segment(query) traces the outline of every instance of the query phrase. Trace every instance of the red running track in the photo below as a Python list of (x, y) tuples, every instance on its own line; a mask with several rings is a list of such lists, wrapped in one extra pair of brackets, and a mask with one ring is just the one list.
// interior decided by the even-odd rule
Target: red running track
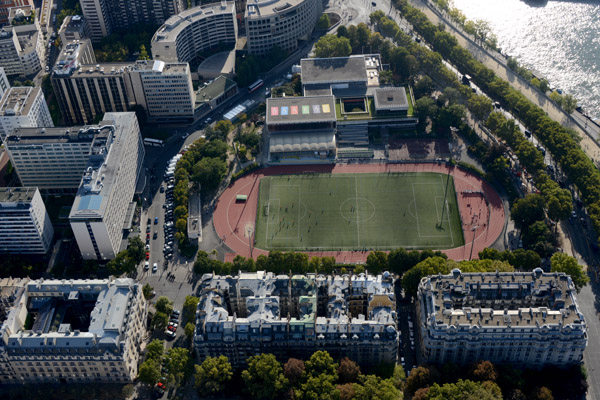
[[(230, 261), (237, 255), (256, 258), (260, 254), (269, 254), (266, 250), (251, 247), (252, 234), (254, 230), (258, 201), (259, 182), (262, 177), (271, 175), (298, 174), (305, 172), (334, 173), (375, 173), (398, 172), (426, 172), (449, 173), (453, 176), (464, 233), (465, 245), (452, 249), (442, 250), (450, 259), (461, 260), (478, 257), (480, 251), (492, 245), (503, 231), (506, 216), (502, 202), (498, 194), (489, 184), (478, 177), (461, 169), (441, 164), (426, 163), (396, 164), (383, 164), (358, 164), (302, 166), (277, 166), (260, 169), (237, 180), (228, 187), (219, 198), (213, 217), (214, 224), (217, 234), (233, 252), (226, 255), (226, 261)], [(311, 256), (334, 256), (338, 263), (364, 263), (370, 251), (321, 251), (319, 252), (306, 252)], [(248, 195), (246, 203), (235, 203), (236, 195)]]

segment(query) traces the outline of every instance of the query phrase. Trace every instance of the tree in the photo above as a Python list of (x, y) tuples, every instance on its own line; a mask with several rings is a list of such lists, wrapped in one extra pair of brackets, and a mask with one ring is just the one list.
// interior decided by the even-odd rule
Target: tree
[(530, 398), (533, 400), (554, 400), (554, 396), (552, 395), (552, 391), (546, 387), (541, 387), (534, 390)]
[(336, 35), (339, 37), (344, 37), (348, 38), (348, 30), (345, 25), (340, 25), (337, 30)]
[(150, 358), (156, 360), (161, 360), (164, 354), (164, 345), (162, 340), (158, 339), (153, 339), (146, 347), (147, 358)]
[(402, 278), (402, 286), (408, 296), (416, 297), (418, 285), (423, 277), (440, 273), (444, 274), (448, 274), (450, 270), (447, 264), (447, 260), (441, 257), (435, 256), (437, 257), (432, 257), (418, 263), (404, 274)]
[(497, 372), (493, 364), (489, 361), (485, 360), (481, 360), (474, 365), (471, 374), (475, 381), (496, 381), (497, 377)]
[(577, 290), (578, 291), (589, 282), (589, 278), (585, 273), (581, 265), (578, 264), (576, 259), (564, 253), (556, 252), (551, 258), (551, 272), (563, 272), (570, 276)]
[(320, 375), (328, 375), (332, 376), (334, 381), (338, 380), (337, 379), (337, 373), (338, 365), (334, 361), (327, 351), (320, 350), (312, 354), (310, 358), (306, 361), (305, 365), (307, 374), (314, 377)]
[(289, 381), (290, 385), (295, 386), (300, 383), (303, 377), (305, 370), (305, 365), (304, 361), (295, 358), (291, 358), (283, 365), (283, 373), (285, 377)]
[(141, 60), (149, 60), (150, 58), (148, 53), (144, 44), (143, 43), (140, 47), (140, 53), (138, 59)]
[(111, 260), (107, 263), (107, 269), (110, 274), (116, 276), (120, 276), (126, 273), (130, 273), (135, 271), (136, 265), (135, 261), (130, 256), (128, 250), (123, 250), (117, 254), (115, 258)]
[(194, 385), (201, 397), (208, 394), (213, 396), (222, 393), (225, 389), (226, 384), (231, 380), (233, 374), (231, 365), (226, 357), (222, 355), (218, 357), (208, 357), (199, 365), (195, 366)]
[(189, 352), (186, 348), (175, 347), (170, 349), (166, 354), (164, 363), (166, 370), (166, 377), (169, 382), (179, 385), (183, 379), (187, 369), (189, 368), (190, 357)]
[(163, 296), (159, 297), (155, 305), (155, 309), (160, 312), (162, 312), (169, 315), (172, 313), (173, 309), (173, 304), (167, 297)]
[(409, 394), (414, 394), (418, 389), (430, 386), (435, 380), (434, 376), (432, 376), (430, 369), (420, 366), (412, 370), (409, 376), (406, 381), (406, 387), (405, 392)]
[(203, 189), (211, 190), (217, 187), (226, 175), (227, 170), (227, 166), (226, 162), (220, 159), (216, 158), (204, 157), (199, 162), (194, 165), (193, 170), (192, 180), (200, 184)]
[(567, 94), (563, 96), (562, 101), (562, 108), (569, 114), (570, 114), (576, 109), (577, 105), (577, 101), (572, 95), (568, 94)]
[(157, 330), (160, 331), (165, 330), (168, 324), (169, 318), (169, 316), (165, 313), (157, 311), (154, 315), (152, 319), (151, 326), (153, 330)]
[(195, 315), (197, 307), (199, 303), (200, 298), (193, 296), (186, 296), (183, 306), (182, 310), (183, 314), (183, 320), (190, 322), (193, 322), (195, 319)]
[(359, 365), (345, 356), (340, 362), (338, 369), (339, 383), (350, 383), (355, 382), (360, 374), (360, 370)]
[(265, 353), (248, 358), (248, 368), (242, 372), (242, 377), (246, 385), (246, 388), (253, 399), (274, 399), (281, 395), (288, 383), (288, 381), (283, 374), (283, 370), (280, 363), (278, 362), (273, 354), (266, 354)]
[(548, 227), (544, 221), (534, 221), (527, 229), (523, 231), (522, 240), (524, 247), (533, 249), (538, 243), (549, 243), (552, 239), (552, 235)]
[(436, 383), (431, 386), (427, 394), (427, 399), (461, 400), (468, 399), (493, 400), (502, 400), (502, 394), (500, 389), (494, 382), (475, 382), (468, 380), (459, 379), (456, 383), (447, 383), (440, 386), (440, 385)]
[(329, 28), (330, 24), (330, 20), (328, 15), (324, 13), (324, 14), (321, 15), (317, 23), (317, 29), (322, 30), (326, 30)]
[(151, 386), (155, 385), (161, 377), (161, 369), (160, 362), (152, 358), (148, 358), (140, 365), (138, 373), (138, 377), (140, 381)]
[(128, 245), (127, 249), (129, 257), (133, 260), (135, 264), (138, 264), (144, 260), (145, 254), (145, 245), (139, 236), (133, 236), (135, 237), (130, 237), (128, 241)]
[(352, 47), (350, 46), (350, 42), (348, 38), (341, 36), (339, 37), (333, 34), (329, 34), (322, 37), (316, 42), (315, 47), (315, 56), (321, 58), (340, 57), (344, 57), (349, 56), (352, 52)]
[(536, 221), (544, 220), (544, 200), (542, 196), (538, 194), (527, 194), (524, 198), (515, 200), (511, 208), (511, 217), (514, 221), (516, 226), (522, 230), (528, 227)]
[(416, 98), (420, 98), (424, 96), (429, 96), (432, 94), (434, 87), (432, 79), (429, 76), (425, 75), (415, 83), (414, 88), (414, 94)]
[(359, 400), (369, 400), (373, 399), (386, 400), (395, 400), (401, 398), (401, 393), (394, 385), (390, 379), (382, 379), (375, 375), (362, 376), (362, 384), (354, 384), (353, 386), (355, 393), (354, 399)]
[(198, 274), (211, 273), (210, 266), (210, 259), (208, 255), (205, 251), (199, 250), (194, 265), (194, 273)]
[(195, 330), (195, 324), (191, 322), (187, 322), (184, 328), (184, 332), (187, 340), (191, 343), (191, 341), (193, 338)]
[(315, 376), (309, 376), (306, 383), (302, 384), (300, 390), (295, 392), (295, 398), (299, 400), (337, 400), (339, 397), (339, 392), (333, 383), (335, 380), (331, 375), (325, 374), (319, 374)]
[(147, 283), (143, 286), (142, 291), (145, 299), (148, 300), (152, 295), (153, 290), (154, 290), (152, 286)]
[(380, 251), (374, 251), (369, 253), (366, 262), (366, 266), (367, 270), (374, 274), (378, 274), (382, 272), (387, 269), (388, 265), (388, 257), (386, 252)]
[(348, 384), (342, 384), (341, 386), (339, 383), (336, 387), (339, 393), (339, 399), (342, 400), (354, 400), (355, 398), (354, 384), (350, 383), (346, 383)]
[(491, 101), (487, 96), (479, 95), (472, 95), (469, 97), (468, 104), (469, 109), (474, 117), (480, 121), (485, 121), (494, 108)]

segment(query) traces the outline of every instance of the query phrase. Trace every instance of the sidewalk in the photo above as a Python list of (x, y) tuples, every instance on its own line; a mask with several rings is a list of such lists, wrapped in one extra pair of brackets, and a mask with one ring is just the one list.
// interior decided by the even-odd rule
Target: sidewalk
[(600, 156), (600, 146), (596, 140), (600, 137), (600, 127), (593, 123), (587, 123), (579, 120), (568, 114), (537, 89), (531, 85), (520, 76), (506, 66), (506, 60), (495, 52), (491, 52), (477, 43), (474, 39), (464, 32), (452, 22), (440, 11), (432, 5), (422, 0), (410, 0), (410, 3), (424, 13), (434, 25), (443, 24), (448, 27), (447, 31), (454, 35), (460, 45), (470, 51), (475, 58), (493, 71), (499, 77), (505, 80), (515, 89), (521, 92), (529, 100), (545, 111), (550, 117), (564, 126), (574, 129), (582, 137), (581, 147), (590, 158), (597, 160)]

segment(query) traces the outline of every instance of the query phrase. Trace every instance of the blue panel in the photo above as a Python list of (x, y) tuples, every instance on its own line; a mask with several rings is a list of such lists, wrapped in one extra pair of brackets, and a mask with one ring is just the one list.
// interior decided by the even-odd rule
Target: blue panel
[(99, 209), (101, 205), (103, 196), (97, 195), (85, 195), (87, 196), (82, 196), (79, 205), (78, 210), (99, 210)]

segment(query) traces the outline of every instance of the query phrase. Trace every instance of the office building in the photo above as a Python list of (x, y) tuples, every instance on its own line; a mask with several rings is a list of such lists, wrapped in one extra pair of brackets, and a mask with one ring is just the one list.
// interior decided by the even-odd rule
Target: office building
[(540, 367), (547, 365), (563, 366), (581, 363), (587, 343), (587, 326), (576, 299), (576, 290), (571, 278), (563, 273), (544, 273), (539, 267), (531, 272), (493, 273), (463, 273), (457, 268), (448, 275), (436, 275), (423, 278), (419, 284), (417, 310), (421, 352), (424, 362), (442, 364), (446, 363), (467, 364), (482, 359), (497, 363), (509, 363), (521, 366)]
[(70, 43), (76, 40), (82, 40), (91, 36), (89, 26), (85, 17), (78, 15), (73, 16), (66, 16), (63, 21), (63, 23), (58, 31), (58, 35), (61, 41), (61, 43), (66, 44)]
[(89, 40), (70, 42), (63, 48), (52, 74), (51, 79), (64, 120), (68, 124), (90, 124), (97, 118), (107, 112), (124, 112), (136, 105), (142, 106), (146, 112), (148, 119), (157, 122), (192, 122), (194, 115), (195, 96), (189, 65), (184, 63), (165, 63), (161, 61), (141, 60), (136, 62), (96, 64), (96, 60)]
[(29, 187), (16, 187), (14, 188), (0, 188), (0, 253), (9, 254), (46, 254), (51, 247), (54, 232), (53, 227), (38, 189)]
[(235, 45), (237, 37), (237, 25), (234, 2), (224, 2), (210, 4), (192, 8), (171, 17), (157, 30), (152, 39), (152, 58), (167, 62), (182, 62), (193, 63), (198, 60), (199, 53), (222, 44)]
[(4, 278), (0, 282), (0, 292), (2, 299), (0, 306), (0, 361), (0, 384), (73, 383), (105, 382), (110, 383), (130, 383), (137, 377), (142, 342), (146, 333), (147, 305), (142, 293), (142, 286), (132, 279), (36, 280)]
[(5, 71), (3, 67), (0, 67), (0, 98), (2, 98), (2, 97), (6, 91), (10, 88), (10, 84), (6, 75)]
[(144, 149), (137, 119), (134, 112), (118, 113), (107, 113), (97, 129), (100, 131), (94, 140), (91, 154), (69, 216), (70, 224), (83, 258), (88, 259), (108, 260), (114, 258), (121, 248), (124, 225), (128, 224), (126, 220), (127, 216), (133, 217), (133, 210), (135, 205), (132, 201), (138, 177), (143, 165)]
[(118, 0), (80, 0), (81, 8), (83, 13), (89, 24), (91, 33), (91, 37), (94, 42), (98, 42), (104, 37), (109, 35), (115, 30), (120, 30), (130, 28), (142, 24), (158, 25), (162, 23), (171, 16), (179, 13), (183, 11), (187, 3), (182, 0), (132, 0), (128, 1)]
[(102, 38), (111, 34), (113, 29), (112, 24), (110, 20), (108, 0), (80, 0), (80, 4), (82, 12), (89, 26), (90, 32), (90, 38), (95, 42), (99, 42)]
[(202, 277), (201, 297), (197, 312), (194, 346), (199, 360), (212, 356), (226, 355), (234, 368), (243, 368), (249, 357), (263, 353), (272, 353), (282, 362), (291, 357), (307, 359), (316, 350), (327, 350), (336, 360), (347, 356), (364, 367), (371, 367), (387, 363), (395, 363), (398, 349), (398, 332), (396, 326), (395, 298), (393, 288), (393, 277), (387, 273), (376, 276), (362, 274), (358, 275), (328, 276), (311, 274), (289, 276), (260, 271), (253, 273), (239, 273), (235, 276), (214, 276), (207, 274)]
[(30, 24), (15, 26), (6, 26), (0, 29), (0, 63), (8, 76), (16, 75), (21, 76), (27, 76), (35, 74), (40, 71), (42, 67), (41, 63), (45, 54), (45, 48), (39, 23), (35, 19), (35, 22)]
[(24, 127), (54, 127), (53, 122), (41, 88), (35, 87), (12, 87), (3, 95), (0, 101), (0, 137), (4, 137), (12, 132), (15, 128)]
[(102, 116), (105, 112), (124, 112), (128, 110), (129, 104), (124, 74), (126, 67), (131, 63), (112, 63), (108, 66), (96, 64), (91, 43), (87, 40), (71, 42), (65, 46), (59, 56), (51, 76), (51, 80), (65, 124), (70, 125), (77, 124), (81, 125), (93, 123), (98, 115)]
[(189, 65), (185, 63), (166, 63), (162, 61), (153, 61), (138, 61), (129, 69), (128, 76), (134, 95), (135, 104), (142, 106), (146, 112), (150, 120), (158, 122), (193, 122), (194, 116), (195, 98)]
[(309, 40), (323, 9), (321, 0), (249, 0), (246, 7), (245, 18), (248, 52), (252, 54), (266, 54), (275, 46), (287, 51), (294, 51), (298, 46), (298, 40)]
[(33, 0), (2, 0), (0, 3), (0, 25), (7, 24), (9, 23), (9, 17), (10, 9), (16, 7), (29, 6), (34, 7)]
[[(88, 165), (96, 137), (100, 133), (98, 127), (90, 126), (90, 127), (34, 128), (18, 128), (8, 135), (4, 141), (10, 157), (11, 162), (23, 186), (38, 187), (46, 192), (53, 193), (75, 193), (79, 187), (82, 175)], [(102, 128), (101, 131), (109, 128)]]

